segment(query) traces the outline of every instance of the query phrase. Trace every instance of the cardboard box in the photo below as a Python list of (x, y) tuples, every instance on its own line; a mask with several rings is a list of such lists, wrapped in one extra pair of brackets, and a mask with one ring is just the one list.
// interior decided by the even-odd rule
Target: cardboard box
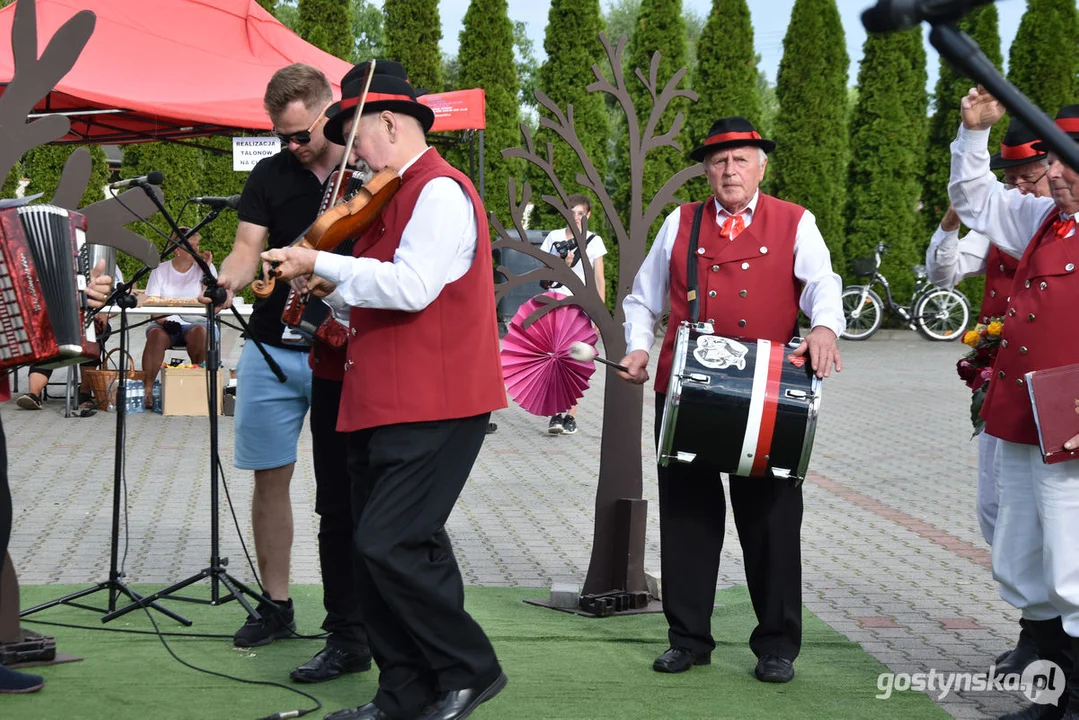
[[(166, 416), (208, 416), (207, 389), (207, 374), (204, 368), (163, 367), (161, 371), (162, 414)], [(217, 383), (217, 404), (219, 415), (223, 407), (224, 370), (219, 368)]]

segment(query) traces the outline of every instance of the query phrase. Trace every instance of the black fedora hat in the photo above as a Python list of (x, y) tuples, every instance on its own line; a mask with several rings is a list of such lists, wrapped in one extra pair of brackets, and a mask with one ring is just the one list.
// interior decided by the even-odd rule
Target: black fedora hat
[(706, 156), (713, 151), (731, 147), (746, 146), (756, 146), (769, 153), (775, 148), (775, 144), (772, 140), (763, 139), (751, 123), (743, 117), (733, 116), (718, 120), (713, 124), (706, 138), (700, 146), (693, 150), (690, 154), (691, 159), (702, 162)]
[[(1055, 124), (1075, 141), (1079, 142), (1079, 105), (1064, 105), (1058, 112), (1055, 119)], [(1040, 141), (1033, 146), (1035, 150), (1048, 153), (1050, 148), (1042, 141)]]
[[(410, 115), (420, 121), (426, 134), (434, 124), (434, 113), (430, 108), (415, 100), (427, 91), (413, 89), (404, 67), (397, 61), (376, 61), (363, 112), (380, 112), (386, 110)], [(344, 121), (353, 117), (366, 83), (370, 63), (363, 63), (353, 67), (341, 81), (342, 99), (330, 105), (326, 111), (327, 122), (323, 133), (329, 141), (341, 145), (346, 143), (343, 131)]]
[(1013, 118), (1001, 143), (1001, 151), (991, 157), (990, 166), (993, 170), (1008, 168), (1033, 162), (1046, 157), (1047, 153), (1043, 150), (1034, 149), (1041, 139), (1018, 118)]

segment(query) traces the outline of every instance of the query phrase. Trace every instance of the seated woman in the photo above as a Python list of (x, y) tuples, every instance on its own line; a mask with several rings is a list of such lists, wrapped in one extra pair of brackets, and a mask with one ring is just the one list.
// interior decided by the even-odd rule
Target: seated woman
[[(205, 361), (207, 342), (205, 317), (200, 315), (171, 315), (153, 318), (146, 331), (146, 341), (142, 361), (145, 383), (145, 405), (148, 409), (153, 407), (152, 388), (168, 348), (185, 347), (192, 363), (199, 364)], [(192, 300), (201, 295), (203, 284), (203, 273), (187, 248), (179, 248), (174, 252), (170, 262), (161, 264), (151, 272), (141, 303), (145, 303), (148, 297), (167, 299)], [(212, 264), (212, 254), (207, 251), (199, 253), (216, 277), (216, 269)], [(193, 250), (198, 253), (200, 235), (196, 234), (188, 239)], [(189, 228), (180, 228), (186, 235)]]

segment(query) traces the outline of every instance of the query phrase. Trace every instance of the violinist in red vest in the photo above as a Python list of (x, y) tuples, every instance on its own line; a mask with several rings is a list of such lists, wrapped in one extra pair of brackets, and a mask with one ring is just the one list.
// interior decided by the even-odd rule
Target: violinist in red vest
[(482, 628), (465, 611), (462, 578), (444, 527), (481, 448), (491, 411), (507, 407), (500, 360), (487, 217), (481, 199), (469, 178), (449, 165), (424, 138), (434, 122), (433, 110), (419, 103), (400, 63), (376, 63), (368, 92), (363, 97), (367, 71), (351, 73), (342, 84), (342, 100), (327, 109), (326, 138), (346, 145), (353, 122), (358, 123), (350, 161), (397, 172), (402, 183), (378, 218), (357, 240), (351, 257), (295, 247), (271, 250), (262, 255), (286, 278), (314, 274), (337, 287), (325, 298), (329, 304), (347, 305), (350, 330), (337, 430), (348, 433), (348, 466), (352, 484), (359, 595), (371, 650), (380, 670), (378, 690), (371, 703), (327, 715), (335, 720), (454, 720), (469, 716), (479, 704), (493, 698), (508, 681)]
[[(764, 139), (744, 117), (728, 117), (714, 123), (705, 142), (689, 155), (701, 163), (714, 195), (707, 198), (699, 235), (699, 316), (713, 325), (716, 335), (788, 343), (796, 332), (799, 308), (810, 318), (812, 329), (793, 354), (808, 355), (818, 378), (842, 369), (836, 339), (845, 327), (840, 278), (832, 269), (829, 251), (810, 211), (758, 191), (774, 142)], [(669, 628), (669, 649), (654, 661), (653, 670), (675, 674), (709, 662), (715, 644), (710, 630), (727, 504), (719, 472), (698, 464), (659, 466), (662, 601)], [(801, 643), (801, 587), (800, 532), (803, 504), (800, 486), (780, 481), (730, 477), (731, 502), (745, 561), (747, 581), (758, 622), (749, 643), (757, 658), (756, 677), (763, 682), (790, 682)], [(690, 317), (687, 293), (687, 260), (692, 221), (700, 202), (684, 204), (667, 217), (623, 304), (628, 354), (622, 361), (629, 371), (621, 376), (639, 385), (647, 381), (649, 354), (655, 339), (654, 324), (669, 297), (670, 319), (659, 357), (655, 387), (657, 443), (677, 327)]]
[[(986, 235), (972, 231), (959, 239), (960, 219), (953, 206), (949, 208), (938, 229), (932, 237), (925, 256), (929, 281), (936, 286), (950, 289), (966, 278), (985, 275), (985, 284), (979, 314), (981, 324), (988, 324), (991, 318), (1004, 316), (1019, 260), (996, 247)], [(990, 170), (1001, 170), (1005, 187), (1039, 197), (1050, 197), (1051, 191), (1048, 175), (1048, 153), (1034, 148), (1040, 138), (1018, 119), (1013, 118), (1001, 143), (1001, 151), (990, 158)], [(992, 471), (998, 439), (981, 431), (978, 438), (977, 515), (984, 540), (992, 546), (999, 503)], [(1037, 659), (1037, 650), (1031, 633), (1023, 627), (1016, 647), (998, 656), (995, 661), (996, 673), (1004, 675), (1021, 674), (1028, 664)]]
[[(1021, 259), (1010, 291), (999, 352), (981, 413), (988, 434), (999, 439), (994, 465), (999, 506), (992, 548), (992, 565), (1002, 598), (1020, 610), (1042, 660), (1055, 662), (1069, 679), (1057, 705), (1034, 705), (1004, 717), (1012, 719), (1045, 718), (1079, 720), (1079, 648), (1079, 462), (1077, 458), (1047, 465), (1041, 456), (1037, 429), (1024, 374), (1079, 362), (1076, 313), (1079, 308), (1079, 239), (1074, 218), (1079, 211), (1079, 174), (1050, 153), (1048, 174), (1052, 197), (1039, 197), (1003, 187), (989, 169), (988, 136), (990, 127), (1002, 117), (1005, 108), (979, 87), (962, 99), (962, 125), (953, 144), (949, 196), (961, 220), (974, 230), (987, 234), (1002, 251)], [(1061, 108), (1055, 123), (1073, 138), (1079, 141), (1079, 104)], [(1033, 149), (1048, 150), (1041, 142)]]

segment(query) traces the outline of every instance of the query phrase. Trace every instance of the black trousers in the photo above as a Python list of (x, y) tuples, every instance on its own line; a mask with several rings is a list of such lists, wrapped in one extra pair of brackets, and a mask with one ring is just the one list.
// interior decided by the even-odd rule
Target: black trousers
[(348, 434), (336, 431), (342, 383), (314, 376), (312, 383), (311, 420), (313, 460), (316, 483), (316, 511), (320, 516), (318, 540), (326, 617), (321, 627), (329, 634), (327, 644), (351, 652), (365, 652), (368, 644), (357, 592), (353, 542), (352, 489), (347, 466)]
[[(711, 634), (711, 620), (725, 527), (726, 503), (720, 472), (709, 465), (671, 463), (668, 467), (658, 466), (660, 517), (662, 602), (669, 629), (669, 644), (700, 654), (710, 653), (716, 646)], [(802, 490), (789, 481), (730, 476), (730, 488), (733, 513), (744, 558), (747, 583), (758, 624), (751, 634), (749, 644), (756, 656), (773, 655), (793, 660), (799, 655), (801, 639), (801, 585), (800, 530), (803, 512)], [(657, 392), (655, 429), (657, 446), (666, 396)]]
[(463, 581), (444, 526), (472, 469), (484, 439), (490, 413), (463, 419), (384, 426), (352, 433), (349, 439), (349, 472), (353, 482), (353, 509), (358, 520), (354, 536), (358, 557), (358, 589), (372, 652), (381, 672), (374, 704), (393, 718), (414, 718), (438, 693), (489, 684), (502, 672), (492, 646), (481, 627), (465, 612)]

